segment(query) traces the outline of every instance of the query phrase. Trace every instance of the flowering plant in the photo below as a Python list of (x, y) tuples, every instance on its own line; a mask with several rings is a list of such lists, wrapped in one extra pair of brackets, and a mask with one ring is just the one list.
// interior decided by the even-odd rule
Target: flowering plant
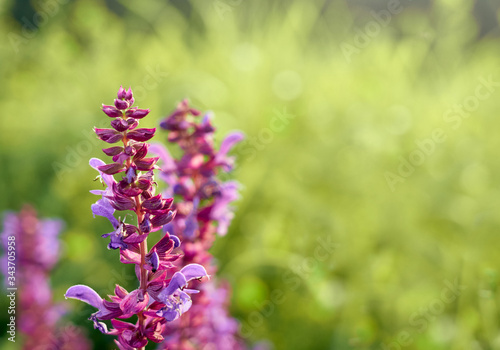
[[(181, 245), (178, 237), (167, 232), (148, 251), (148, 237), (172, 221), (177, 211), (172, 210), (173, 198), (167, 198), (155, 193), (153, 169), (158, 169), (157, 162), (159, 157), (147, 157), (150, 145), (145, 142), (153, 138), (156, 128), (138, 128), (139, 120), (148, 115), (149, 110), (132, 107), (134, 100), (131, 89), (125, 90), (121, 86), (113, 105), (103, 105), (102, 109), (105, 114), (112, 119), (110, 129), (94, 128), (98, 138), (110, 144), (121, 142), (122, 145), (102, 149), (105, 154), (112, 157), (112, 162), (108, 164), (99, 159), (94, 158), (90, 160), (90, 165), (98, 171), (105, 189), (90, 191), (94, 194), (102, 197), (91, 206), (92, 213), (107, 218), (113, 226), (113, 231), (101, 236), (110, 238), (108, 249), (119, 249), (121, 263), (134, 265), (139, 284), (138, 288), (130, 292), (118, 285), (108, 300), (102, 298), (90, 287), (83, 285), (76, 285), (69, 288), (64, 296), (84, 301), (98, 310), (89, 317), (94, 323), (94, 327), (104, 333), (117, 336), (115, 342), (122, 350), (144, 349), (149, 340), (157, 343), (162, 341), (167, 322), (174, 321), (191, 307), (192, 303), (190, 295), (199, 291), (187, 288), (190, 281), (208, 276), (204, 266), (194, 263), (185, 265), (173, 264), (180, 256), (171, 251)], [(125, 219), (117, 219), (114, 215), (115, 211), (131, 211), (137, 220), (135, 224), (125, 223)], [(134, 314), (138, 317), (135, 324), (119, 320), (131, 318)], [(103, 320), (110, 320), (113, 327), (110, 331)], [(124, 175), (119, 181), (115, 181), (114, 175), (120, 173)]]
[[(4, 216), (3, 229), (1, 240), (5, 253), (1, 258), (2, 271), (5, 277), (5, 285), (10, 291), (8, 295), (10, 299), (15, 301), (15, 292), (19, 293), (19, 304), (17, 308), (19, 312), (18, 324), (20, 332), (24, 335), (22, 348), (27, 350), (38, 349), (61, 349), (90, 350), (91, 344), (85, 337), (81, 329), (71, 324), (61, 325), (60, 320), (67, 310), (62, 304), (53, 302), (49, 278), (51, 271), (59, 259), (60, 247), (59, 234), (63, 226), (62, 221), (57, 219), (38, 219), (36, 211), (26, 204), (19, 213), (6, 212)], [(9, 315), (15, 315), (16, 307), (15, 303), (9, 307)], [(10, 334), (9, 340), (15, 341), (15, 331)], [(15, 316), (11, 321), (15, 329)]]
[[(217, 176), (220, 170), (227, 172), (233, 168), (234, 158), (227, 155), (235, 144), (243, 139), (243, 133), (233, 132), (224, 139), (218, 152), (214, 145), (214, 135), (215, 129), (211, 123), (211, 114), (204, 114), (190, 106), (184, 99), (172, 113), (161, 122), (160, 126), (168, 131), (168, 142), (178, 145), (182, 152), (179, 158), (174, 159), (164, 146), (156, 143), (151, 146), (151, 151), (159, 156), (163, 167), (159, 176), (168, 186), (164, 194), (168, 197), (175, 196), (173, 207), (177, 213), (170, 223), (164, 226), (164, 230), (182, 239), (182, 257), (174, 263), (180, 266), (196, 263), (203, 264), (211, 275), (215, 275), (217, 269), (212, 256), (208, 251), (212, 246), (216, 234), (225, 235), (231, 220), (234, 216), (230, 203), (238, 198), (238, 184), (234, 181), (221, 182)], [(159, 348), (174, 350), (215, 348), (222, 350), (243, 349), (244, 345), (238, 334), (238, 322), (230, 317), (227, 308), (230, 289), (227, 283), (216, 284), (212, 281), (203, 285), (201, 292), (193, 298), (193, 306), (187, 316), (168, 325), (166, 339)]]

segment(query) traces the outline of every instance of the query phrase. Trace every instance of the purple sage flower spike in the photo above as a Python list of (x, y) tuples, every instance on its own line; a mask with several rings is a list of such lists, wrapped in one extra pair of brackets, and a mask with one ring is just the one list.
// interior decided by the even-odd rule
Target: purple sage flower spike
[(0, 257), (1, 264), (5, 279), (5, 287), (9, 288), (16, 296), (16, 330), (23, 341), (22, 349), (50, 348), (65, 349), (71, 346), (75, 350), (91, 350), (91, 344), (84, 335), (83, 330), (66, 322), (62, 323), (62, 317), (68, 311), (66, 307), (58, 303), (54, 303), (50, 283), (50, 272), (59, 259), (60, 248), (59, 235), (63, 227), (62, 221), (55, 219), (39, 219), (35, 210), (31, 207), (26, 205), (19, 213), (9, 212), (5, 213), (3, 231), (0, 236), (5, 254)]
[[(204, 283), (201, 293), (191, 293), (183, 279), (189, 280), (202, 274), (196, 272), (197, 267), (191, 271), (190, 264), (202, 264), (212, 276), (217, 271), (212, 257), (207, 251), (213, 243), (216, 234), (222, 236), (226, 234), (234, 213), (230, 204), (238, 198), (238, 183), (234, 181), (221, 182), (217, 176), (220, 171), (230, 172), (234, 165), (234, 157), (230, 156), (230, 152), (245, 136), (240, 132), (232, 132), (222, 142), (218, 151), (214, 144), (215, 128), (212, 124), (212, 116), (208, 113), (204, 114), (190, 107), (187, 100), (183, 100), (171, 114), (161, 121), (160, 127), (168, 131), (168, 141), (178, 146), (182, 152), (179, 157), (174, 158), (162, 144), (153, 144), (150, 150), (160, 158), (158, 164), (162, 169), (159, 177), (169, 186), (163, 194), (170, 196), (175, 195), (180, 199), (173, 202), (172, 209), (177, 211), (171, 222), (164, 226), (164, 230), (171, 238), (178, 237), (182, 242), (182, 258), (174, 262), (181, 270), (173, 276), (167, 288), (157, 295), (165, 305), (158, 313), (174, 322), (167, 323), (164, 335), (166, 339), (159, 349), (202, 349), (207, 344), (215, 344), (217, 349), (245, 349), (238, 332), (238, 322), (231, 318), (227, 310), (227, 298), (229, 291), (228, 284)], [(191, 308), (180, 323), (178, 319), (187, 305)], [(221, 315), (215, 323), (213, 314)], [(192, 280), (193, 286), (198, 282)]]
[[(197, 290), (186, 290), (184, 285), (176, 288), (169, 294), (163, 291), (169, 290), (168, 277), (175, 282), (181, 276), (186, 285), (191, 280), (208, 276), (204, 268), (192, 263), (183, 270), (183, 266), (177, 266), (172, 263), (181, 256), (171, 251), (180, 244), (178, 237), (171, 239), (167, 232), (162, 238), (159, 234), (157, 243), (148, 251), (148, 239), (174, 219), (177, 212), (172, 209), (172, 199), (156, 193), (153, 171), (159, 168), (156, 164), (160, 157), (150, 157), (148, 140), (154, 137), (156, 128), (138, 128), (140, 120), (149, 114), (150, 110), (132, 107), (134, 100), (132, 90), (120, 87), (113, 105), (103, 105), (102, 110), (108, 117), (113, 118), (110, 122), (111, 129), (105, 128), (95, 128), (96, 136), (103, 141), (112, 144), (121, 142), (121, 144), (104, 148), (103, 152), (112, 159), (108, 164), (97, 158), (90, 159), (90, 165), (99, 172), (104, 189), (90, 191), (102, 197), (90, 206), (93, 215), (108, 218), (114, 229), (110, 232), (101, 235), (105, 238), (109, 238), (108, 249), (119, 250), (120, 263), (133, 264), (138, 281), (138, 288), (130, 293), (120, 286), (116, 286), (114, 294), (109, 296), (109, 300), (102, 299), (92, 288), (84, 285), (77, 285), (69, 288), (64, 296), (88, 303), (98, 310), (88, 318), (94, 323), (94, 327), (103, 333), (118, 337), (114, 342), (122, 349), (143, 349), (151, 341), (158, 343), (162, 341), (167, 322), (176, 319), (191, 307), (191, 299), (187, 293), (194, 294)], [(116, 218), (115, 211), (128, 211), (126, 217), (133, 216), (137, 224), (130, 224)], [(133, 317), (137, 319), (135, 324), (119, 320)], [(111, 321), (111, 329), (104, 321)], [(159, 294), (166, 296), (159, 300)]]

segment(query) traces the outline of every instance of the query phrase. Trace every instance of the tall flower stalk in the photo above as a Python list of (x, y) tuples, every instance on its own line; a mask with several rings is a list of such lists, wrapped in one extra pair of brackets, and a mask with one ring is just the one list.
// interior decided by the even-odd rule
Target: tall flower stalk
[[(166, 198), (159, 194), (155, 194), (154, 169), (158, 169), (157, 162), (159, 157), (148, 157), (149, 144), (145, 142), (154, 136), (156, 129), (138, 128), (139, 120), (148, 115), (150, 110), (133, 107), (134, 99), (131, 89), (125, 90), (121, 86), (113, 105), (103, 105), (102, 109), (105, 114), (112, 119), (110, 129), (94, 128), (98, 138), (110, 144), (122, 143), (102, 150), (113, 159), (108, 165), (100, 159), (94, 158), (90, 160), (90, 165), (97, 170), (105, 189), (90, 191), (94, 194), (102, 197), (91, 206), (92, 214), (108, 218), (114, 230), (101, 236), (109, 238), (108, 249), (119, 249), (121, 263), (134, 265), (138, 283), (138, 288), (130, 292), (118, 285), (108, 300), (102, 299), (90, 286), (78, 285), (69, 288), (64, 296), (81, 300), (95, 307), (98, 311), (90, 316), (90, 320), (94, 322), (94, 327), (103, 333), (117, 336), (115, 342), (121, 350), (144, 349), (149, 341), (162, 342), (167, 323), (177, 319), (190, 308), (192, 303), (190, 295), (199, 291), (187, 288), (190, 281), (208, 276), (204, 266), (195, 263), (187, 264), (173, 264), (180, 256), (171, 252), (181, 244), (178, 237), (166, 234), (148, 250), (148, 237), (172, 221), (176, 214), (172, 206), (174, 198)], [(115, 211), (131, 212), (136, 220), (135, 224), (125, 223), (125, 215), (117, 219), (114, 215)], [(133, 317), (137, 316), (136, 324), (119, 320)], [(104, 320), (110, 320), (113, 328), (109, 330)], [(117, 181), (113, 176), (122, 173), (121, 179)]]
[[(22, 334), (23, 343), (22, 348), (27, 350), (38, 349), (60, 349), (91, 350), (91, 344), (85, 337), (81, 329), (66, 322), (64, 326), (60, 322), (62, 317), (67, 311), (64, 306), (53, 302), (49, 278), (51, 271), (59, 259), (60, 248), (59, 235), (63, 226), (62, 221), (57, 219), (39, 219), (35, 210), (31, 207), (26, 205), (19, 213), (9, 212), (5, 213), (3, 229), (1, 236), (2, 245), (6, 253), (1, 259), (2, 268), (5, 278), (5, 286), (11, 289), (10, 294), (19, 292), (17, 309), (9, 309), (9, 315), (15, 315), (19, 311), (19, 317), (15, 318)], [(13, 288), (17, 288), (17, 292), (12, 292)]]
[[(181, 258), (176, 263), (180, 265), (196, 263), (203, 264), (213, 276), (217, 269), (213, 259), (209, 252), (216, 235), (225, 235), (231, 220), (234, 216), (230, 203), (238, 198), (238, 183), (234, 181), (222, 182), (216, 177), (220, 171), (228, 172), (232, 169), (234, 159), (227, 154), (235, 144), (243, 139), (243, 134), (236, 132), (230, 134), (222, 141), (219, 151), (214, 146), (214, 128), (209, 114), (204, 115), (199, 111), (190, 107), (186, 99), (177, 106), (176, 110), (163, 120), (159, 126), (168, 131), (168, 141), (179, 146), (182, 155), (175, 160), (162, 144), (153, 144), (151, 150), (159, 156), (162, 164), (162, 169), (159, 176), (168, 186), (164, 194), (169, 197), (175, 196), (176, 200), (173, 206), (177, 214), (170, 223), (164, 226), (165, 231), (180, 238), (183, 242)], [(193, 300), (193, 306), (187, 316), (168, 325), (166, 340), (161, 344), (160, 349), (180, 350), (203, 349), (217, 349), (221, 350), (244, 349), (243, 343), (238, 334), (238, 322), (231, 318), (227, 310), (230, 290), (227, 283), (216, 284), (212, 278), (212, 282), (204, 284), (201, 292)]]

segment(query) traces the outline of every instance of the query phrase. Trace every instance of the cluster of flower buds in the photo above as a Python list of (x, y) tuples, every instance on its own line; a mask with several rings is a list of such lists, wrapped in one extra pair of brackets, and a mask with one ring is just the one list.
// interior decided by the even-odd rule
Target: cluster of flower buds
[[(112, 129), (94, 129), (100, 140), (113, 144), (121, 141), (123, 145), (102, 149), (105, 154), (112, 157), (112, 163), (107, 164), (96, 158), (90, 159), (90, 165), (98, 171), (105, 188), (91, 192), (102, 197), (91, 208), (94, 215), (106, 217), (113, 226), (113, 231), (101, 236), (111, 238), (107, 248), (120, 250), (120, 262), (134, 265), (139, 284), (138, 288), (129, 292), (117, 284), (113, 295), (109, 295), (109, 300), (102, 299), (92, 288), (84, 285), (77, 285), (69, 288), (64, 296), (86, 302), (98, 310), (90, 318), (94, 323), (94, 327), (104, 333), (117, 336), (115, 342), (121, 350), (143, 349), (149, 341), (161, 343), (167, 322), (174, 321), (191, 307), (191, 294), (199, 291), (187, 289), (189, 282), (209, 275), (200, 264), (173, 264), (180, 256), (171, 252), (180, 245), (180, 240), (175, 236), (171, 236), (167, 233), (148, 251), (147, 244), (148, 236), (170, 222), (175, 216), (172, 198), (165, 198), (160, 194), (155, 194), (153, 169), (157, 169), (158, 157), (147, 157), (149, 146), (146, 142), (154, 136), (155, 129), (138, 128), (139, 120), (148, 114), (149, 110), (132, 107), (134, 100), (131, 89), (120, 88), (113, 105), (103, 105), (102, 109), (107, 116), (114, 119), (110, 122)], [(130, 224), (114, 216), (115, 211), (130, 211), (137, 217), (137, 224)], [(129, 318), (136, 315), (138, 320), (135, 324), (119, 320)], [(112, 176), (121, 172), (125, 175), (118, 181)], [(110, 320), (113, 328), (109, 330), (104, 320)]]
[[(19, 316), (16, 320), (20, 331), (24, 336), (23, 349), (66, 349), (70, 347), (75, 350), (91, 350), (91, 345), (78, 327), (68, 324), (64, 326), (60, 323), (61, 318), (66, 312), (64, 306), (53, 302), (49, 279), (50, 272), (58, 260), (60, 243), (58, 237), (63, 225), (60, 220), (52, 219), (38, 219), (36, 212), (31, 206), (25, 206), (19, 213), (9, 212), (5, 213), (3, 229), (1, 236), (2, 244), (6, 253), (1, 257), (1, 264), (5, 279), (5, 285), (11, 293), (16, 293), (14, 287), (19, 291), (17, 310), (19, 311)], [(9, 309), (9, 314), (13, 315), (14, 309)]]
[[(186, 99), (178, 105), (176, 110), (162, 121), (160, 126), (169, 131), (168, 141), (177, 144), (183, 152), (179, 159), (174, 159), (162, 144), (153, 144), (150, 151), (159, 155), (162, 168), (159, 176), (168, 186), (164, 194), (168, 196), (177, 196), (173, 208), (177, 213), (174, 219), (164, 227), (165, 231), (178, 237), (183, 241), (182, 250), (182, 258), (177, 261), (179, 265), (196, 263), (203, 264), (212, 276), (216, 273), (216, 267), (208, 250), (212, 245), (216, 234), (225, 235), (233, 215), (230, 203), (238, 198), (238, 184), (234, 181), (222, 182), (216, 177), (220, 170), (227, 172), (233, 168), (234, 158), (227, 155), (235, 144), (243, 139), (243, 134), (239, 132), (230, 133), (222, 142), (218, 152), (214, 146), (214, 135), (215, 129), (211, 123), (211, 116), (190, 107)], [(227, 309), (230, 290), (226, 283), (219, 286), (213, 281), (204, 284), (201, 292), (193, 298), (193, 307), (185, 317), (168, 325), (165, 340), (159, 348), (174, 350), (215, 348), (220, 349), (243, 349), (244, 345), (238, 334), (238, 322), (230, 317)]]
[[(175, 207), (178, 216), (165, 228), (170, 232), (189, 241), (204, 241), (214, 234), (225, 235), (230, 222), (234, 215), (229, 204), (238, 198), (238, 185), (235, 181), (221, 182), (216, 177), (220, 169), (226, 172), (232, 171), (234, 157), (227, 156), (233, 146), (244, 138), (243, 134), (239, 132), (230, 133), (222, 142), (218, 152), (214, 146), (213, 136), (215, 129), (211, 123), (211, 114), (205, 114), (199, 122), (195, 118), (202, 115), (199, 111), (189, 107), (186, 99), (178, 105), (177, 109), (160, 124), (162, 128), (169, 130), (168, 141), (179, 145), (183, 152), (181, 159), (173, 159), (167, 149), (160, 144), (152, 144), (152, 152), (157, 154), (163, 162), (160, 178), (168, 184), (166, 195), (182, 197), (182, 201), (176, 201)], [(210, 240), (209, 247), (213, 244)]]

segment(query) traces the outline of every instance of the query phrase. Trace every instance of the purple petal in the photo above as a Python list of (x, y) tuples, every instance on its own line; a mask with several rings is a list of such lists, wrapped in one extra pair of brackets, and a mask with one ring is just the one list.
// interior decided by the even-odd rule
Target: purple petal
[(119, 223), (119, 225), (117, 226), (115, 231), (108, 233), (102, 235), (101, 237), (105, 238), (106, 237), (110, 237), (110, 242), (108, 245), (108, 249), (116, 249), (120, 248), (127, 249), (128, 245), (123, 241), (124, 237), (123, 232), (124, 234), (124, 227), (123, 223)]
[(161, 144), (157, 143), (152, 143), (150, 146), (149, 150), (150, 152), (159, 156), (162, 163), (161, 169), (165, 172), (170, 172), (174, 171), (178, 168), (177, 167), (174, 160), (170, 154), (166, 147)]
[(155, 249), (152, 253), (150, 258), (149, 261), (152, 267), (152, 271), (153, 273), (157, 271), (159, 267), (159, 257)]
[(174, 242), (174, 248), (176, 248), (180, 246), (181, 245), (181, 241), (180, 240), (177, 236), (174, 235), (170, 235), (170, 239)]
[(111, 206), (111, 205), (107, 199), (101, 199), (96, 202), (96, 203), (91, 205), (91, 209), (94, 216), (97, 215), (105, 217), (112, 223), (113, 227), (118, 228), (119, 224), (118, 220), (113, 216), (114, 210)]
[[(116, 250), (117, 249), (127, 249), (128, 247), (128, 245), (127, 244), (123, 242), (123, 237), (120, 235), (113, 235), (113, 233), (110, 237), (110, 242), (107, 247), (110, 249)], [(106, 235), (102, 235), (103, 238)]]
[(196, 196), (193, 200), (193, 207), (191, 211), (185, 220), (185, 228), (183, 234), (183, 238), (189, 239), (193, 239), (195, 232), (198, 230), (199, 226), (198, 227), (197, 213), (200, 199)]
[(159, 294), (159, 298), (164, 299), (173, 294), (176, 290), (186, 286), (187, 282), (186, 278), (183, 273), (177, 272), (173, 275), (173, 276), (167, 287)]
[(229, 203), (239, 198), (238, 192), (239, 184), (235, 181), (229, 181), (220, 185), (220, 194), (215, 199), (214, 204), (210, 213), (210, 218), (213, 220), (218, 222), (218, 227), (217, 231), (219, 235), (225, 235), (228, 227), (234, 215), (231, 210)]
[(147, 233), (151, 232), (152, 226), (152, 225), (149, 218), (149, 214), (146, 214), (142, 222), (141, 222), (139, 227), (140, 229), (143, 233)]
[(89, 162), (89, 165), (95, 169), (97, 170), (97, 167), (106, 164), (105, 162), (97, 158), (91, 158)]
[(86, 303), (100, 310), (103, 308), (103, 301), (101, 297), (91, 288), (85, 285), (76, 285), (69, 288), (65, 294), (65, 298), (70, 298), (77, 299)]
[(121, 340), (114, 339), (114, 343), (118, 346), (119, 350), (135, 350), (134, 348), (128, 345), (121, 342)]
[(130, 293), (124, 298), (120, 304), (120, 308), (124, 314), (135, 314), (144, 309), (147, 304), (149, 300), (149, 296), (139, 289), (136, 289)]
[(108, 175), (101, 172), (98, 168), (99, 166), (106, 165), (106, 163), (101, 160), (97, 158), (91, 158), (89, 162), (89, 165), (100, 173), (102, 179), (107, 186), (108, 187), (112, 187), (112, 186), (115, 181), (112, 175)]
[(194, 236), (199, 227), (196, 217), (193, 215), (189, 215), (185, 220), (185, 229), (183, 233), (183, 238), (185, 239), (192, 240)]
[(225, 172), (228, 172), (232, 170), (234, 161), (234, 157), (227, 156), (227, 154), (233, 146), (244, 138), (243, 134), (239, 132), (234, 132), (227, 136), (223, 141), (221, 145), (220, 150), (215, 156), (215, 164), (220, 165)]
[(237, 143), (243, 140), (244, 138), (244, 134), (240, 132), (232, 132), (222, 141), (219, 152), (218, 151), (217, 157), (225, 157), (226, 155), (231, 149)]
[(230, 212), (229, 212), (224, 216), (219, 218), (218, 222), (217, 231), (215, 232), (221, 236), (225, 236), (227, 233), (230, 223), (234, 216), (234, 214)]
[(179, 271), (185, 276), (186, 281), (190, 282), (190, 280), (204, 277), (208, 275), (205, 269), (202, 265), (196, 264), (191, 264), (187, 265)]
[(94, 329), (98, 329), (101, 333), (106, 334), (108, 333), (107, 325), (103, 322), (99, 322), (97, 319), (96, 315), (94, 314), (88, 319), (94, 322)]
[(186, 292), (182, 291), (181, 291), (179, 295), (181, 302), (181, 314), (188, 311), (190, 308), (192, 304), (192, 301), (190, 297)]
[(184, 288), (183, 291), (189, 294), (195, 294), (200, 293), (200, 290), (199, 290)]
[(129, 184), (133, 182), (137, 179), (136, 171), (135, 171), (134, 167), (130, 166), (126, 173), (126, 177), (127, 181)]
[(63, 227), (63, 222), (59, 220), (51, 219), (46, 219), (44, 220), (40, 220), (40, 224), (41, 226), (38, 244), (35, 248), (35, 252), (38, 261), (48, 267), (53, 266), (57, 262), (58, 258), (60, 242), (57, 236), (58, 236)]
[(122, 287), (117, 284), (116, 283), (115, 290), (115, 295), (122, 299), (126, 297), (129, 294), (126, 289)]
[(157, 312), (157, 316), (164, 317), (168, 323), (178, 318), (180, 315), (189, 310), (192, 304), (192, 301), (189, 295), (185, 292), (181, 290), (177, 289), (174, 295), (166, 300), (165, 301), (166, 306)]
[(171, 322), (178, 318), (179, 316), (179, 312), (173, 309), (169, 308), (165, 309), (167, 310), (163, 310), (163, 309), (157, 312), (157, 315), (166, 319), (167, 322)]

